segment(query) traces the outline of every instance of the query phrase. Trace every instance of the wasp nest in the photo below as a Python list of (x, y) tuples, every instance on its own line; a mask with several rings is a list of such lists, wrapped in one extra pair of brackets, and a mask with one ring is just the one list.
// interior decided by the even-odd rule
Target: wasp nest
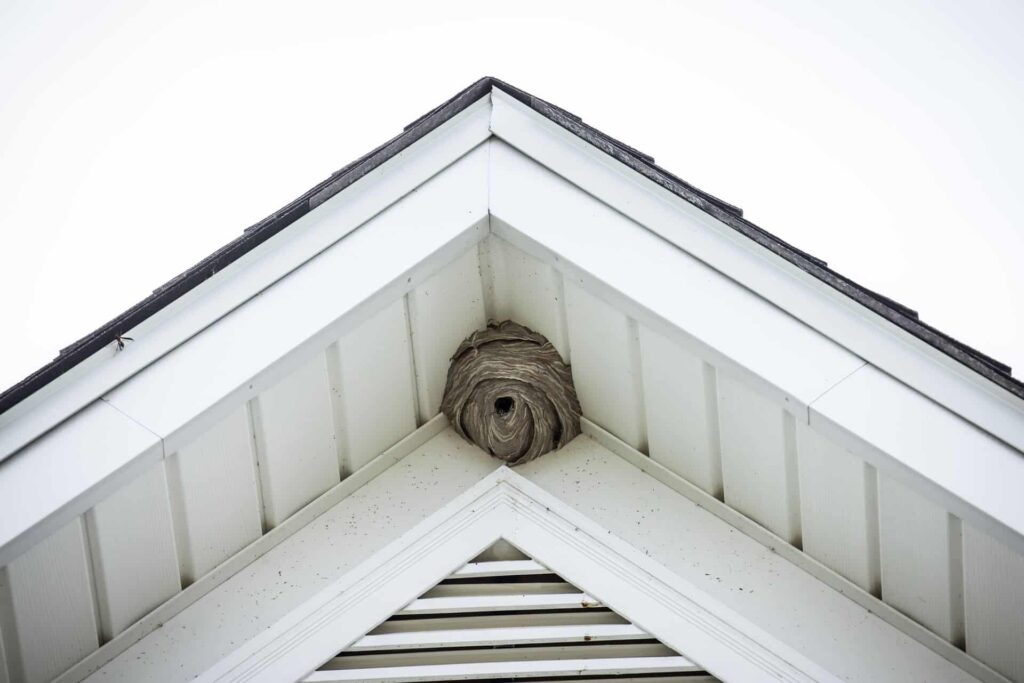
[(580, 408), (570, 370), (552, 344), (542, 335), (512, 321), (489, 323), (487, 329), (474, 332), (462, 342), (452, 358), (441, 408), (456, 431), (463, 437), (512, 466), (527, 462), (564, 445), (580, 433)]

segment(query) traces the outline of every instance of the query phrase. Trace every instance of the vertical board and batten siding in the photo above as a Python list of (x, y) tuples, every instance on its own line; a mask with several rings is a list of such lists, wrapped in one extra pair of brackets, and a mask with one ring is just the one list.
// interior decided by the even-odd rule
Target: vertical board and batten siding
[(876, 470), (872, 466), (833, 443), (802, 422), (797, 422), (797, 445), (802, 541), (802, 550), (877, 598), (880, 594), (879, 538)]
[(416, 428), (417, 424), (415, 387), (411, 343), (405, 301), (399, 299), (328, 348), (328, 364), (342, 478), (354, 472)]
[(100, 635), (103, 642), (112, 639), (137, 620), (181, 590), (181, 586), (164, 463), (159, 461), (140, 476), (94, 507), (84, 516), (89, 538), (100, 621)]
[(623, 313), (582, 288), (578, 284), (567, 280), (564, 284), (569, 345), (572, 350), (572, 365), (574, 382), (583, 412), (591, 420), (613, 433), (638, 451), (647, 452), (646, 420), (644, 413), (637, 324)]
[(984, 661), (1013, 680), (1024, 681), (1024, 559), (1001, 542), (967, 524), (964, 524), (965, 624), (967, 652)]
[(181, 579), (184, 586), (190, 585), (239, 550), (262, 535), (262, 513), (251, 426), (246, 405), (241, 405), (192, 443), (170, 456), (167, 461), (167, 475), (174, 521)]
[(767, 528), (791, 544), (800, 547), (801, 529), (798, 480), (796, 466), (794, 417), (776, 403), (756, 392), (743, 383), (725, 374), (718, 375), (718, 406), (724, 494), (725, 502)]
[(469, 334), (487, 326), (478, 247), (475, 246), (408, 294), (409, 316), (412, 334), (413, 354), (417, 385), (419, 418), (421, 425), (438, 414), (445, 387), (450, 359), (460, 344)]
[(717, 376), (713, 367), (659, 334), (640, 324), (639, 328), (649, 452), (651, 458), (720, 500), (723, 496), (722, 473), (717, 403)]
[(84, 527), (81, 517), (72, 521), (0, 570), (0, 630), (3, 636), (10, 680), (26, 683), (45, 683), (96, 649), (99, 643), (98, 620), (93, 600), (92, 577)]
[(959, 520), (915, 491), (885, 475), (879, 475), (879, 510), (882, 599), (886, 602), (947, 640), (959, 644), (963, 642), (962, 558)]
[(564, 360), (571, 364), (571, 350), (568, 343), (562, 277), (554, 268), (514, 247), (492, 234), (481, 245), (482, 263), (485, 292), (491, 307), (488, 315), (498, 321), (510, 319), (544, 335), (558, 351)]
[(340, 481), (340, 467), (336, 449), (333, 419), (324, 353), (320, 353), (251, 401), (261, 484), (265, 524), (270, 528), (276, 527), (303, 506)]

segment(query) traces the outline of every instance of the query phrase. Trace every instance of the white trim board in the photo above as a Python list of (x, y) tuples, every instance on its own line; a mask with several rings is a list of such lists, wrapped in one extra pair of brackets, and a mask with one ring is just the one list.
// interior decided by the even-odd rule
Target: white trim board
[[(477, 103), (140, 327), (126, 352), (83, 366), (57, 382), (52, 396), (31, 399), (3, 417), (0, 428), (0, 459), (24, 443), (19, 468), (36, 470), (34, 448), (54, 449), (61, 432), (96, 411), (79, 411), (99, 392), (125, 419), (114, 440), (130, 449), (138, 425), (164, 440), (163, 454), (172, 453), (237, 404), (297, 366), (316, 348), (368, 317), (388, 296), (402, 294), (461, 251), (471, 247), (491, 230), (552, 264), (566, 277), (579, 277), (608, 301), (773, 397), (804, 422), (817, 421), (847, 447), (1024, 554), (1024, 512), (1007, 489), (1021, 480), (1024, 416), (1019, 401), (499, 92)], [(597, 269), (590, 246), (600, 246), (601, 239), (557, 245), (566, 231), (529, 230), (535, 195), (522, 195), (527, 166), (570, 188), (551, 207), (575, 192), (645, 235), (685, 267), (679, 281), (697, 286), (707, 274), (725, 275), (714, 282), (715, 292), (742, 302), (748, 312), (773, 327), (787, 361), (782, 354), (714, 328), (670, 299), (679, 293), (645, 282), (646, 269), (621, 257), (631, 250), (619, 249)], [(0, 565), (45, 535), (46, 530), (89, 507), (116, 483), (91, 470), (76, 483), (78, 490), (45, 497), (19, 514), (7, 514), (0, 496), (0, 519), (10, 520), (11, 528), (0, 527)], [(341, 253), (404, 211), (429, 217), (436, 232), (417, 224), (411, 235), (417, 239), (382, 240), (400, 248), (404, 267), (362, 278), (357, 288), (347, 286)], [(897, 438), (902, 401), (933, 402), (946, 406), (931, 415), (963, 438), (919, 446)], [(842, 393), (869, 376), (893, 401), (882, 415), (890, 421), (866, 420), (850, 408)], [(310, 297), (318, 288), (343, 292), (349, 297), (318, 318), (315, 311), (282, 305), (284, 287), (293, 287)], [(259, 321), (283, 310), (289, 320), (257, 343), (250, 338)], [(201, 393), (183, 390), (179, 376), (214, 369)], [(140, 452), (112, 451), (119, 459), (109, 472), (131, 473)], [(225, 344), (249, 334), (245, 354), (231, 354), (230, 363), (220, 363)], [(944, 470), (969, 456), (975, 476), (965, 482)], [(65, 449), (58, 458), (79, 458), (79, 453)], [(901, 381), (924, 392), (898, 390)], [(937, 448), (942, 459), (920, 457)], [(884, 371), (870, 374), (865, 359)], [(35, 438), (61, 421), (44, 439)], [(13, 470), (0, 466), (0, 479)], [(565, 215), (584, 222), (589, 216)]]
[(1024, 452), (1024, 402), (946, 355), (864, 307), (620, 163), (501, 91), (493, 90), (491, 128), (496, 137), (649, 230), (743, 285), (878, 367), (1000, 439)]
[(855, 602), (881, 619), (982, 681), (993, 683), (1006, 683), (1007, 679), (980, 661), (868, 592), (770, 531), (633, 448), (588, 419), (582, 418), (582, 432), (641, 471), (677, 492), (788, 561)]
[[(349, 235), (137, 373), (89, 407), (0, 465), (0, 491), (9, 486), (33, 495), (0, 495), (0, 567), (112, 491), (108, 478), (117, 473), (122, 484), (144, 463), (171, 455), (237, 407), (270, 386), (349, 331), (420, 284), (488, 234), (486, 203), (486, 147), (478, 147), (377, 216), (362, 229)], [(62, 487), (51, 486), (54, 472), (78, 472), (76, 477), (61, 476)], [(84, 455), (103, 448), (102, 457)]]
[(617, 611), (672, 648), (693, 659), (720, 678), (739, 680), (763, 679), (801, 681), (839, 680), (754, 626), (733, 615), (716, 614), (675, 589), (675, 576), (656, 576), (635, 565), (627, 546), (616, 548), (601, 533), (585, 533), (579, 524), (586, 524), (552, 498), (504, 466), (366, 563), (201, 675), (199, 682), (295, 680), (322, 663), (494, 542), (505, 539), (559, 574), (573, 565), (588, 575), (581, 585), (599, 585), (604, 593), (619, 595)]
[[(725, 680), (837, 680), (973, 680), (963, 671), (794, 566), (628, 464), (586, 436), (520, 470), (497, 469), (497, 461), (461, 441), (449, 428), (367, 485), (274, 549), (115, 659), (92, 680), (186, 679), (199, 673), (201, 680), (294, 680), (308, 673), (501, 537), (671, 647)], [(453, 496), (414, 527), (382, 527), (387, 544), (368, 554), (364, 534), (349, 523), (387, 499), (398, 511), (440, 488)], [(736, 577), (690, 577), (677, 562), (649, 543), (653, 531), (678, 535), (673, 552), (688, 554), (687, 563), (703, 558), (708, 571), (722, 572), (734, 565), (746, 572), (739, 586), (757, 587), (757, 595), (735, 601)], [(290, 585), (298, 565), (304, 574), (336, 576), (313, 592), (290, 588), (272, 604), (253, 605), (251, 596), (278, 595), (281, 570)], [(620, 517), (620, 524), (646, 530), (630, 542), (602, 521), (577, 508), (581, 499)], [(629, 506), (617, 506), (615, 495), (629, 496), (637, 484), (650, 491)], [(579, 491), (558, 493), (555, 482), (572, 478), (586, 479)], [(187, 652), (191, 665), (204, 662), (200, 670), (181, 672), (178, 657)], [(611, 473), (624, 491), (592, 486)], [(699, 536), (712, 545), (687, 551)], [(477, 483), (459, 492), (457, 487), (476, 477)], [(336, 565), (341, 558), (349, 568), (339, 574)], [(581, 459), (588, 461), (589, 473), (580, 472)], [(265, 611), (280, 615), (268, 622)]]
[(135, 339), (122, 353), (109, 348), (95, 354), (0, 416), (0, 462), (108, 391), (145, 368), (348, 235), (490, 138), (490, 98), (485, 96), (472, 105), (233, 263), (133, 329), (122, 331)]
[(812, 328), (679, 249), (503, 142), (491, 141), (491, 233), (558, 270), (566, 281), (576, 284), (697, 356), (763, 393), (805, 424), (826, 425), (826, 434), (857, 455), (1024, 554), (1024, 506), (1020, 506), (1018, 491), (1024, 479), (1024, 454), (865, 362)]

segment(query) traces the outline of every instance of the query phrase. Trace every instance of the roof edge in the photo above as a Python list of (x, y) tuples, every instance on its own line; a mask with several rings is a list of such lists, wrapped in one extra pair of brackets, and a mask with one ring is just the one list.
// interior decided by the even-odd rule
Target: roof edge
[(0, 415), (6, 412), (88, 358), (113, 343), (130, 330), (234, 262), (435, 129), (496, 88), (674, 194), (678, 196), (909, 333), (952, 358), (1018, 398), (1024, 399), (1024, 383), (1012, 377), (1010, 367), (921, 321), (915, 311), (869, 289), (828, 268), (826, 262), (792, 246), (744, 218), (740, 208), (699, 189), (656, 165), (653, 158), (584, 123), (582, 118), (496, 78), (485, 76), (405, 127), (400, 134), (337, 171), (293, 201), (248, 228), (238, 237), (155, 290), (152, 294), (108, 322), (61, 350), (56, 359), (0, 393)]

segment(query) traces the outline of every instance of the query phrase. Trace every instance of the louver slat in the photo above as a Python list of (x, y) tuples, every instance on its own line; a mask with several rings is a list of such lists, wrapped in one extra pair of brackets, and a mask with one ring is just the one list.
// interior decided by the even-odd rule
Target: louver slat
[(682, 656), (663, 657), (636, 657), (601, 659), (577, 659), (553, 661), (519, 661), (492, 663), (477, 663), (396, 667), (369, 669), (314, 672), (304, 680), (308, 683), (326, 683), (356, 681), (368, 683), (396, 683), (436, 681), (477, 680), (547, 676), (554, 677), (588, 675), (608, 675), (697, 672), (701, 669)]
[(488, 612), (586, 608), (601, 607), (599, 601), (584, 593), (566, 593), (564, 594), (535, 595), (527, 594), (470, 596), (430, 598), (418, 599), (397, 614), (401, 615), (446, 614), (464, 612)]
[(644, 631), (631, 624), (596, 624), (589, 625), (529, 626), (502, 628), (487, 628), (456, 630), (445, 630), (367, 635), (348, 649), (352, 652), (387, 650), (468, 647), (507, 645), (520, 645), (573, 642), (577, 641), (596, 642), (611, 640), (630, 640), (650, 637)]
[(304, 679), (304, 683), (354, 681), (369, 683), (393, 683), (515, 680), (542, 683), (583, 677), (590, 683), (703, 683), (717, 680), (690, 660), (674, 651), (532, 559), (471, 562), (459, 569), (347, 649), (337, 654)]

